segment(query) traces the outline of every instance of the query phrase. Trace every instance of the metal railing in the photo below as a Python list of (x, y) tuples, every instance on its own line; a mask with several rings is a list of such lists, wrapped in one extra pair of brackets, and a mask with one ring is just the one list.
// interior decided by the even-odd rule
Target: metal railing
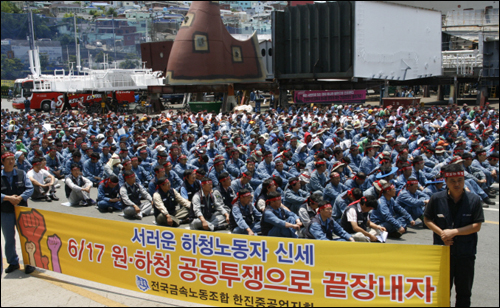
[(460, 51), (442, 51), (442, 67), (445, 69), (456, 69), (456, 75), (472, 75), (474, 72), (474, 68), (483, 67), (483, 55), (476, 50), (462, 50)]

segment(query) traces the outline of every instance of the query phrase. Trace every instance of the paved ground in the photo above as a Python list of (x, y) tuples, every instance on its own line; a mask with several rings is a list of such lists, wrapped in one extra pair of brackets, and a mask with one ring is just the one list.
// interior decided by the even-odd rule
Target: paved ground
[[(1, 306), (70, 306), (74, 307), (83, 306), (201, 306), (185, 302), (154, 296), (101, 284), (57, 273), (39, 269), (31, 275), (25, 275), (23, 271), (16, 271), (7, 275), (2, 272), (1, 295)], [(472, 301), (473, 306), (499, 307), (499, 299), (498, 287), (499, 279), (499, 200), (497, 195), (495, 199), (496, 205), (484, 210), (486, 222), (479, 233), (479, 241)], [(108, 214), (103, 214), (94, 208), (74, 208), (62, 206), (60, 202), (36, 202), (30, 201), (29, 207), (64, 213), (115, 220), (126, 220), (116, 213)], [(432, 232), (416, 226), (399, 240), (388, 240), (390, 243), (432, 245)], [(140, 223), (153, 225), (153, 217), (146, 217)], [(57, 189), (57, 194), (63, 201), (64, 193), (64, 187)], [(95, 188), (91, 192), (91, 196), (96, 197), (97, 192)], [(8, 107), (2, 99), (2, 108)], [(18, 253), (21, 257), (21, 252), (18, 244)], [(454, 305), (453, 294), (451, 304)]]

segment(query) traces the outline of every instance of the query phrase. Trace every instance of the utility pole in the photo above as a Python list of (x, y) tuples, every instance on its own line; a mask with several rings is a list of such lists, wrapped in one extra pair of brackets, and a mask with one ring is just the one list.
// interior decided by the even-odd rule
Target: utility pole
[(114, 56), (115, 60), (114, 58), (115, 62), (117, 60), (116, 55), (116, 40), (115, 33), (114, 20), (114, 16), (112, 16), (113, 33), (114, 45)]
[(78, 73), (80, 72), (81, 65), (80, 62), (79, 42), (78, 43), (77, 31), (76, 14), (74, 14), (74, 19), (75, 37), (75, 47), (76, 61), (76, 65)]

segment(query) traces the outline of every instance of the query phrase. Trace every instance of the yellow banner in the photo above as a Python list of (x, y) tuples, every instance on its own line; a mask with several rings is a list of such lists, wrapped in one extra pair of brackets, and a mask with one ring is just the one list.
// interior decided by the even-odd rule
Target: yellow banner
[(14, 86), (14, 80), (1, 80), (1, 86), (5, 86), (12, 87)]
[(211, 233), (91, 218), (20, 207), (15, 207), (24, 259), (34, 266), (89, 280), (155, 295), (216, 306), (260, 306), (293, 307), (332, 306), (358, 306), (362, 305), (379, 306), (449, 306), (449, 247), (431, 246), (317, 241)]

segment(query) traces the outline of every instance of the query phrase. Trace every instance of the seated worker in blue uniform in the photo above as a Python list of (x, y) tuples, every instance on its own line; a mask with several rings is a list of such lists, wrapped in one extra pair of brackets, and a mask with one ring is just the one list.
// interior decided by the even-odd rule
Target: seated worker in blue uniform
[(445, 183), (444, 178), (440, 177), (430, 181), (427, 181), (426, 184), (425, 188), (423, 192), (427, 195), (431, 197), (434, 193), (444, 190), (445, 190), (444, 183)]
[(297, 215), (292, 212), (281, 207), (281, 194), (275, 191), (268, 194), (267, 193), (266, 204), (261, 224), (262, 234), (268, 236), (292, 238), (298, 238), (297, 232), (302, 227), (302, 223)]
[(376, 224), (386, 228), (389, 237), (396, 238), (400, 238), (406, 231), (407, 225), (415, 226), (415, 222), (408, 212), (395, 203), (394, 198), (396, 193), (396, 189), (393, 184), (384, 180), (379, 181), (374, 183), (376, 190), (380, 192), (380, 196), (377, 209), (372, 211), (371, 216), (371, 220)]
[(113, 175), (111, 177), (100, 182), (98, 188), (97, 207), (101, 212), (108, 211), (106, 212), (120, 211), (124, 208), (120, 198), (119, 193), (120, 188), (119, 183), (119, 178)]
[(261, 230), (260, 219), (261, 221), (262, 216), (261, 212), (252, 204), (252, 192), (249, 190), (244, 188), (237, 193), (237, 197), (233, 200), (233, 204), (232, 209), (230, 215), (230, 221), (229, 225), (232, 233), (239, 234), (257, 235)]
[(354, 238), (341, 227), (332, 217), (332, 205), (326, 201), (322, 200), (319, 204), (318, 212), (315, 217), (312, 218), (308, 228), (305, 232), (305, 237), (311, 239), (324, 240), (345, 241), (349, 241), (354, 242)]
[(396, 199), (396, 205), (400, 206), (406, 210), (411, 216), (414, 221), (419, 218), (423, 221), (423, 215), (425, 207), (430, 197), (424, 193), (418, 190), (419, 186), (419, 183), (416, 178), (410, 177), (408, 180), (404, 189), (400, 191), (400, 192)]

